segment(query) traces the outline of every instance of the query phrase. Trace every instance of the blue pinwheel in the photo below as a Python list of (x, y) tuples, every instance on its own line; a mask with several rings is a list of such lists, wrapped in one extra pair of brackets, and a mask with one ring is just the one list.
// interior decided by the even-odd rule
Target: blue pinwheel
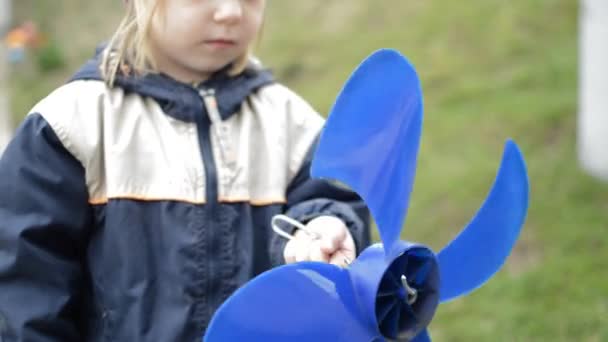
[(487, 198), (475, 216), (461, 233), (436, 255), (431, 249), (423, 245), (399, 240), (413, 185), (422, 125), (422, 94), (419, 80), (415, 70), (406, 59), (394, 50), (380, 50), (366, 59), (351, 76), (334, 105), (320, 139), (311, 170), (314, 177), (337, 180), (347, 185), (359, 194), (367, 204), (377, 224), (382, 242), (366, 248), (347, 269), (323, 263), (306, 262), (282, 266), (263, 273), (235, 292), (217, 311), (204, 337), (204, 341), (417, 341), (431, 341), (427, 329), (439, 304), (466, 294), (479, 287), (498, 271), (512, 250), (526, 217), (528, 202), (528, 180), (523, 158), (514, 141), (507, 141), (495, 182)]

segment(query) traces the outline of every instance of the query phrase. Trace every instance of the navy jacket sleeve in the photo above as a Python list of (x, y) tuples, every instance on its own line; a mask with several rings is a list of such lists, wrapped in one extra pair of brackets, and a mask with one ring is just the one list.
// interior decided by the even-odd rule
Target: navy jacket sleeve
[[(355, 242), (357, 253), (359, 253), (370, 244), (370, 214), (362, 199), (355, 193), (347, 189), (335, 185), (327, 181), (313, 178), (309, 175), (312, 159), (316, 146), (316, 142), (308, 152), (304, 162), (298, 173), (287, 189), (287, 196), (286, 215), (301, 222), (306, 223), (317, 217), (325, 215), (336, 216), (345, 222)], [(271, 257), (273, 265), (280, 265), (284, 263), (283, 253), (287, 240), (274, 233), (271, 242)], [(294, 227), (283, 227), (288, 232), (293, 233)]]
[(90, 224), (91, 214), (83, 167), (64, 147), (41, 115), (33, 114), (26, 118), (0, 159), (0, 341), (77, 341), (82, 340), (76, 320), (84, 273), (82, 268), (85, 240), (85, 228)]

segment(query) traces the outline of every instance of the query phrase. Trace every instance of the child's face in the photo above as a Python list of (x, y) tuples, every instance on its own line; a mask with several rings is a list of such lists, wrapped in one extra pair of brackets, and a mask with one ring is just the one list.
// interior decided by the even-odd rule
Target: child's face
[(158, 12), (151, 25), (151, 48), (159, 70), (183, 82), (196, 82), (204, 80), (211, 74), (244, 55), (257, 36), (262, 22), (265, 5), (265, 0), (163, 0)]

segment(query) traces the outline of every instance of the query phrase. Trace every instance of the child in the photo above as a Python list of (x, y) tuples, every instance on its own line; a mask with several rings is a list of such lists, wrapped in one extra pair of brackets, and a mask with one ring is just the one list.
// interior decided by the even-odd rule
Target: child
[[(249, 56), (263, 19), (265, 0), (128, 0), (125, 17), (111, 41), (68, 82), (37, 104), (21, 125), (0, 161), (0, 340), (73, 341), (199, 341), (214, 311), (233, 291), (259, 273), (286, 262), (316, 260), (340, 264), (368, 245), (367, 211), (356, 195), (309, 176), (311, 157), (323, 120), (301, 98), (277, 83)], [(289, 243), (271, 231), (271, 217), (283, 213), (306, 224), (321, 237), (313, 241), (300, 229)]]

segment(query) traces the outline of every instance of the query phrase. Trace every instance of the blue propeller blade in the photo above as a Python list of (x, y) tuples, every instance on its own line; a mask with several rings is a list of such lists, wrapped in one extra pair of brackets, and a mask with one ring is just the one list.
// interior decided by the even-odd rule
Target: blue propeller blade
[(333, 179), (346, 184), (363, 198), (377, 223), (387, 256), (391, 255), (395, 243), (399, 238), (409, 202), (409, 197), (413, 187), (422, 123), (422, 96), (419, 79), (412, 65), (400, 54), (393, 50), (380, 50), (366, 59), (351, 76), (338, 97), (324, 128), (313, 162), (311, 172), (313, 177)]
[(444, 302), (470, 292), (485, 283), (503, 264), (513, 248), (525, 220), (528, 204), (528, 182), (525, 164), (520, 151), (514, 142), (508, 141), (505, 147), (502, 162), (492, 189), (485, 202), (476, 215), (463, 231), (438, 254), (441, 281), (440, 292), (440, 300)]
[(338, 97), (322, 133), (311, 170), (312, 177), (333, 179), (348, 185), (364, 199), (377, 223), (383, 244), (371, 245), (346, 269), (322, 263), (301, 263), (283, 266), (263, 273), (235, 292), (216, 312), (207, 330), (204, 341), (360, 341), (409, 340), (413, 342), (431, 342), (427, 329), (433, 317), (438, 304), (465, 294), (479, 287), (499, 269), (513, 248), (525, 219), (528, 203), (528, 182), (524, 160), (516, 144), (508, 140), (495, 182), (485, 202), (465, 229), (437, 255), (425, 246), (399, 240), (413, 186), (422, 125), (422, 95), (417, 74), (408, 61), (395, 50), (380, 50), (364, 61), (352, 75)]
[(264, 273), (253, 280), (233, 294), (217, 311), (208, 328), (204, 341), (212, 342), (219, 341), (287, 341), (297, 342), (320, 341), (355, 341), (367, 342), (378, 338), (377, 332), (365, 325), (353, 293), (352, 283), (347, 270), (331, 265), (319, 263), (299, 263), (280, 267)]

